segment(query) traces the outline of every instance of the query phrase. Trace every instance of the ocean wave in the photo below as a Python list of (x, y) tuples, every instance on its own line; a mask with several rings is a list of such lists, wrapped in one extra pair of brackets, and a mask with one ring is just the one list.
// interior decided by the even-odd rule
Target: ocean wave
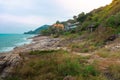
[(0, 53), (4, 52), (8, 52), (13, 50), (15, 48), (13, 47), (4, 47), (0, 49)]

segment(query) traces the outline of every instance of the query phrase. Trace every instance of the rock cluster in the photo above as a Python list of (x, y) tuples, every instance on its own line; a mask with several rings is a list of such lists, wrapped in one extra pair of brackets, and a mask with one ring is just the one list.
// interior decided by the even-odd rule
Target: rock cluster
[(58, 38), (52, 38), (44, 36), (38, 36), (33, 38), (33, 42), (30, 44), (25, 45), (18, 47), (14, 48), (14, 50), (10, 52), (6, 53), (0, 54), (0, 74), (1, 72), (0, 76), (1, 78), (5, 78), (5, 77), (10, 75), (12, 73), (12, 69), (18, 65), (18, 64), (22, 63), (22, 57), (19, 55), (26, 53), (31, 52), (29, 51), (40, 50), (52, 50), (61, 49), (57, 47), (59, 42), (60, 42), (60, 39)]
[(19, 55), (20, 54), (15, 54), (7, 53), (9, 54), (1, 55), (0, 58), (0, 66), (1, 78), (5, 78), (7, 76), (12, 73), (12, 69), (20, 63), (21, 63), (22, 59)]

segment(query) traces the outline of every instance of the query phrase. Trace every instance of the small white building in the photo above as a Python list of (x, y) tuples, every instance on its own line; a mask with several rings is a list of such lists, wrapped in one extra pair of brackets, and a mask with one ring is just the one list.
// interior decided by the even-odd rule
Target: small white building
[(67, 25), (65, 27), (66, 30), (68, 30), (76, 28), (79, 24), (79, 22), (77, 22), (73, 24), (71, 23), (67, 23)]

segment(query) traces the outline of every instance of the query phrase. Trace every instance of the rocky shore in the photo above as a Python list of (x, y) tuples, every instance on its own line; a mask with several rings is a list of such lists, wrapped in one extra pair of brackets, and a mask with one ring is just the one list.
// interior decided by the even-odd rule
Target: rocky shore
[[(101, 58), (97, 53), (96, 55), (94, 54), (99, 52), (94, 51), (96, 52), (90, 53), (80, 53), (72, 51), (71, 50), (71, 49), (65, 47), (65, 44), (75, 42), (73, 41), (81, 42), (81, 39), (77, 38), (79, 39), (71, 40), (67, 40), (63, 41), (65, 40), (61, 38), (52, 38), (48, 36), (36, 36), (32, 38), (29, 38), (33, 40), (32, 41), (30, 44), (24, 44), (23, 46), (15, 47), (14, 50), (13, 50), (9, 52), (4, 53), (0, 53), (0, 80), (3, 79), (8, 76), (12, 74), (13, 73), (13, 69), (19, 64), (22, 64), (24, 62), (23, 55), (25, 59), (28, 55), (26, 54), (30, 52), (30, 51), (41, 50), (56, 50), (60, 49), (67, 50), (67, 51), (72, 53), (76, 55), (80, 55), (84, 57), (87, 56), (91, 56), (91, 58), (87, 61), (90, 63), (91, 63), (95, 60), (99, 60), (104, 62), (104, 60), (108, 60), (107, 58), (105, 59), (106, 58)], [(118, 51), (119, 47), (118, 43), (113, 42), (114, 43), (110, 45), (106, 45), (105, 48), (106, 49), (110, 50), (109, 51), (113, 49), (114, 46), (114, 50), (112, 51), (116, 50), (114, 51)], [(117, 47), (116, 49), (116, 45), (118, 45)], [(118, 41), (117, 42), (120, 40), (118, 38)], [(118, 62), (118, 61), (119, 60), (115, 61)], [(111, 61), (110, 59), (109, 61)]]
[(52, 38), (45, 36), (38, 36), (31, 38), (34, 40), (30, 43), (32, 44), (26, 44), (22, 46), (17, 47), (13, 48), (15, 49), (9, 52), (4, 53), (0, 53), (0, 75), (1, 79), (6, 77), (7, 76), (11, 74), (13, 68), (22, 62), (22, 59), (21, 54), (27, 53), (31, 51), (38, 50), (49, 50), (47, 49), (52, 50), (60, 49), (59, 45), (57, 44), (59, 43), (61, 39), (57, 38)]

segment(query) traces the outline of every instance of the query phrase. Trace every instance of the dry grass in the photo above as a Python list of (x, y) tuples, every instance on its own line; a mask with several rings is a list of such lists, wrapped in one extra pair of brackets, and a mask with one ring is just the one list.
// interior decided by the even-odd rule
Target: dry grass
[(77, 42), (76, 42), (69, 44), (70, 49), (73, 51), (83, 53), (92, 52), (96, 50), (97, 48), (95, 44), (96, 43), (94, 43), (90, 41), (83, 41), (79, 43)]
[[(29, 56), (37, 55), (35, 56), (37, 57), (33, 57), (26, 61), (25, 61), (23, 65), (20, 65), (16, 68), (15, 69), (14, 75), (11, 77), (5, 80), (63, 80), (66, 76), (70, 76), (69, 75), (73, 77), (77, 80), (104, 80), (99, 71), (98, 69), (91, 64), (88, 64), (87, 61), (88, 58), (84, 57), (77, 56), (72, 54), (70, 54), (66, 51), (62, 50), (57, 50), (59, 51), (35, 51), (31, 52)], [(42, 53), (45, 52), (45, 54)]]
[(112, 51), (104, 48), (102, 49), (101, 49), (95, 53), (98, 54), (100, 57), (107, 58), (117, 59), (115, 60), (120, 59), (120, 51)]

